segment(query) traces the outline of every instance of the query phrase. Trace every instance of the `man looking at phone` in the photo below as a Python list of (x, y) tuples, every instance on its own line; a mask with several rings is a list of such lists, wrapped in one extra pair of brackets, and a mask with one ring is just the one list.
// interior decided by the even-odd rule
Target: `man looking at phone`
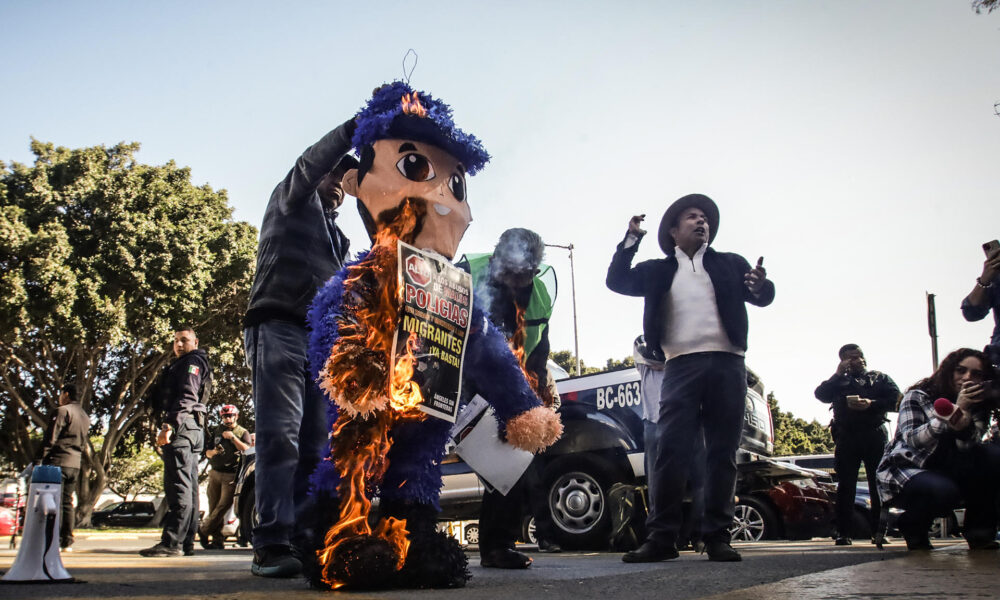
[(237, 423), (239, 411), (235, 405), (227, 404), (220, 408), (221, 423), (212, 430), (205, 456), (209, 459), (211, 467), (207, 489), (209, 510), (199, 529), (199, 541), (203, 548), (210, 549), (224, 549), (224, 535), (222, 531), (228, 509), (232, 506), (241, 453), (251, 446), (251, 434)]
[(982, 319), (992, 310), (995, 323), (990, 342), (985, 348), (984, 352), (993, 365), (1000, 365), (1000, 243), (996, 240), (982, 244), (986, 257), (981, 274), (976, 280), (975, 286), (961, 304), (961, 308), (964, 318), (968, 321), (978, 321)]
[(867, 370), (863, 352), (857, 344), (846, 344), (840, 348), (838, 355), (840, 360), (834, 375), (819, 385), (815, 391), (816, 399), (831, 406), (834, 416), (831, 428), (835, 447), (835, 468), (838, 478), (836, 508), (837, 546), (852, 545), (851, 529), (859, 468), (864, 463), (871, 501), (869, 520), (872, 531), (877, 531), (877, 521), (881, 508), (875, 475), (887, 443), (886, 413), (894, 409), (900, 396), (899, 389), (890, 377), (882, 372)]
[(657, 422), (658, 446), (651, 479), (657, 488), (651, 495), (655, 504), (647, 521), (647, 539), (640, 548), (622, 555), (623, 562), (652, 562), (675, 559), (682, 518), (681, 508), (692, 466), (691, 459), (698, 437), (704, 434), (706, 474), (702, 534), (709, 560), (730, 562), (742, 560), (740, 554), (730, 546), (728, 529), (733, 520), (736, 471), (735, 455), (743, 426), (747, 380), (744, 358), (748, 334), (746, 303), (765, 307), (774, 300), (774, 284), (766, 278), (761, 259), (754, 268), (739, 254), (718, 252), (709, 247), (719, 228), (719, 209), (709, 197), (692, 193), (673, 202), (661, 218), (657, 240), (666, 257), (631, 265), (645, 231), (639, 227), (645, 215), (633, 216), (624, 240), (619, 243), (608, 270), (606, 285), (614, 292), (644, 298), (643, 333), (651, 357), (665, 362)]

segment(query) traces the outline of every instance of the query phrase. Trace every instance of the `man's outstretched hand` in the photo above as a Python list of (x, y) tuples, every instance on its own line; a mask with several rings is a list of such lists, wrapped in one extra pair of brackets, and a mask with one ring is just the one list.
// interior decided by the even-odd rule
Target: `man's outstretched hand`
[(628, 229), (628, 233), (640, 236), (644, 235), (648, 232), (639, 226), (645, 218), (645, 214), (633, 216), (629, 222)]

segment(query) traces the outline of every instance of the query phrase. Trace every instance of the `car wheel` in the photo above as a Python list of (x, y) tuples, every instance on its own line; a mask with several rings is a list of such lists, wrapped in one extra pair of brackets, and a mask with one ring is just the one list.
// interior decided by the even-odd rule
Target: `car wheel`
[(615, 476), (615, 469), (606, 461), (594, 456), (566, 456), (552, 462), (545, 470), (545, 478), (549, 509), (552, 516), (554, 535), (562, 546), (569, 548), (603, 549), (607, 547), (611, 523), (611, 511), (607, 504), (607, 492), (611, 485), (620, 479)]
[(468, 544), (479, 544), (479, 527), (478, 523), (472, 523), (465, 526), (464, 531), (465, 542)]
[(536, 526), (534, 517), (529, 515), (522, 520), (521, 537), (520, 541), (531, 544), (537, 544), (536, 531)]
[(946, 536), (943, 535), (942, 527), (944, 520), (947, 519), (947, 527), (946, 531), (947, 537), (955, 537), (960, 535), (960, 530), (956, 519), (953, 513), (946, 517), (940, 518), (935, 518), (929, 531), (929, 536), (932, 538), (941, 538)]
[(241, 494), (247, 494), (247, 500), (242, 503), (239, 518), (239, 533), (243, 546), (252, 544), (252, 534), (254, 529), (259, 523), (259, 515), (256, 508), (254, 482), (249, 482), (249, 485), (244, 485)]
[(752, 497), (740, 497), (735, 507), (733, 526), (729, 529), (732, 541), (757, 541), (774, 537), (777, 524), (777, 519), (771, 507)]

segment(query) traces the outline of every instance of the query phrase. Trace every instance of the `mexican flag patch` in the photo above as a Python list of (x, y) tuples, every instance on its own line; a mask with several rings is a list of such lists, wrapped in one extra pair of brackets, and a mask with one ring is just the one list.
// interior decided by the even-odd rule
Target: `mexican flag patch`
[(197, 366), (193, 365), (189, 365), (188, 372), (189, 374), (198, 375), (200, 372), (200, 368)]

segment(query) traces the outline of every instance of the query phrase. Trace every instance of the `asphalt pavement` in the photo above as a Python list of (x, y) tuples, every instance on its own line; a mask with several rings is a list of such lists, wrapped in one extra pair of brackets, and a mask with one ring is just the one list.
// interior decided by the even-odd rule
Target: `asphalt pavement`
[[(745, 558), (741, 563), (711, 563), (706, 556), (683, 552), (678, 560), (651, 564), (622, 564), (619, 553), (585, 553), (535, 554), (533, 567), (525, 571), (482, 569), (475, 549), (469, 551), (472, 580), (461, 590), (394, 590), (372, 593), (350, 593), (350, 598), (521, 598), (543, 597), (547, 600), (670, 598), (674, 600), (709, 598), (713, 600), (847, 598), (995, 598), (1000, 552), (968, 552), (962, 540), (935, 541), (936, 551), (908, 555), (900, 539), (881, 552), (868, 543), (836, 548), (829, 539), (804, 542), (761, 542), (736, 545)], [(334, 592), (312, 590), (302, 579), (278, 580), (255, 577), (249, 573), (250, 550), (237, 548), (197, 552), (194, 557), (142, 558), (136, 551), (157, 542), (155, 534), (98, 533), (80, 536), (72, 553), (63, 554), (64, 565), (79, 582), (64, 584), (0, 584), (0, 598), (19, 599), (69, 598), (118, 599), (147, 599), (196, 597), (202, 600), (229, 599), (319, 598)], [(5, 546), (0, 552), (0, 572), (6, 572), (17, 553)], [(531, 554), (533, 546), (521, 548)]]

